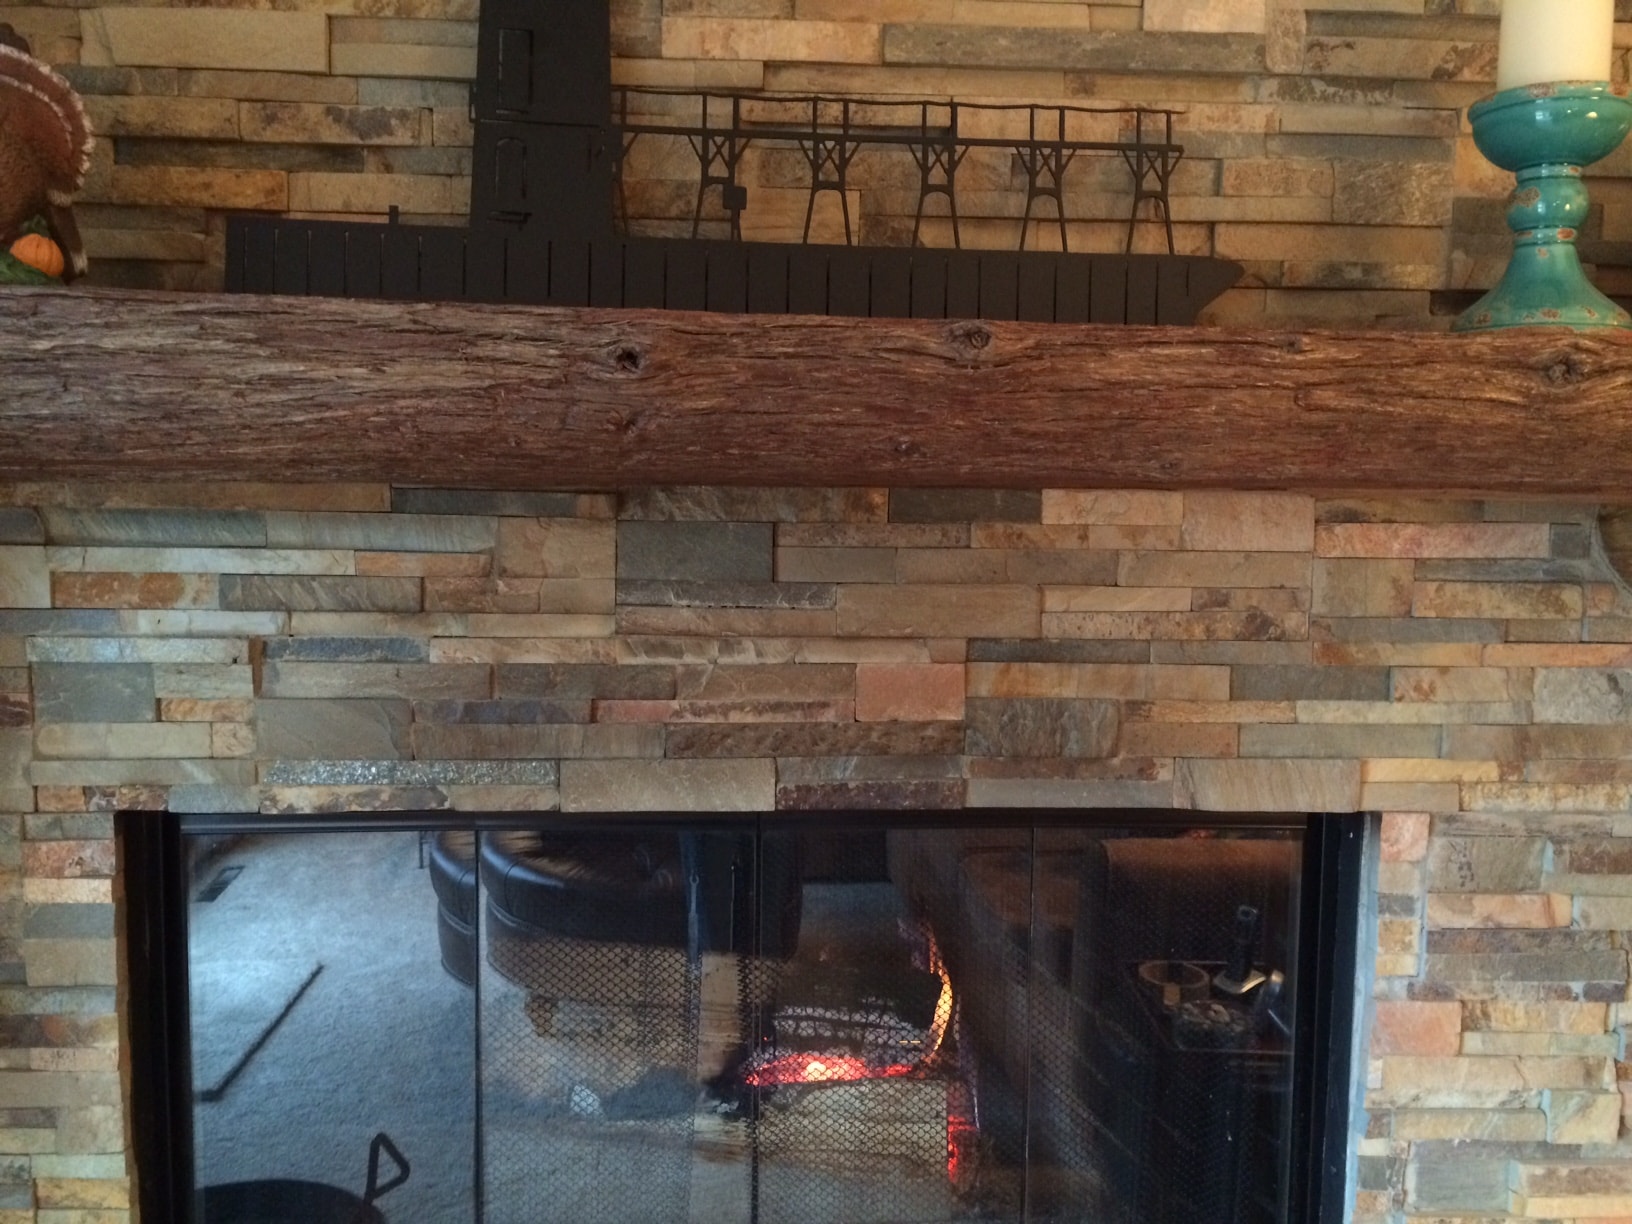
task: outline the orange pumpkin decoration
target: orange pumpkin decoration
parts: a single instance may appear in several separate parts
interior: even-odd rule
[[[12,244],[10,251],[13,257],[53,278],[61,278],[65,264],[64,254],[58,244],[49,237],[33,233],[23,235]]]

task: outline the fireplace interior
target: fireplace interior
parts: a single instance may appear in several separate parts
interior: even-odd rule
[[[1359,862],[1359,821],[1335,817],[970,812],[959,818],[868,814],[484,818],[454,825],[441,816],[356,820],[180,817],[126,820],[123,841],[153,886],[132,897],[134,972],[153,974],[160,1007],[140,1018],[136,1096],[162,1175],[143,1184],[156,1217],[200,1221],[736,1221],[1214,1221],[1256,1224],[1322,1219],[1324,1118],[1343,1101],[1355,923],[1331,920]]]

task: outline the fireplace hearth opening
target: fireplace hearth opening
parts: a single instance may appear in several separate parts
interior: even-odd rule
[[[264,819],[131,814],[120,821],[128,870],[132,999],[154,1001],[131,1019],[144,1213],[197,1224],[305,1222],[780,1221],[845,1224],[974,1221],[1279,1224],[1340,1218],[1362,822],[1359,818],[1187,813],[967,812],[452,817],[447,813]]]

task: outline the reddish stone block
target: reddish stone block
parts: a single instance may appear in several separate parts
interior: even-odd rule
[[[83,840],[26,842],[23,847],[24,876],[40,878],[73,878],[112,877],[115,865],[115,849],[112,840],[81,841]]]
[[[1385,812],[1382,817],[1381,830],[1380,857],[1384,862],[1418,862],[1426,857],[1431,821],[1427,813]]]
[[[916,722],[958,720],[964,717],[965,689],[965,668],[958,664],[862,664],[856,671],[856,717],[858,721],[903,721]]]
[[[1453,1056],[1460,1052],[1462,1015],[1461,1003],[1452,1002],[1384,1001],[1377,1002],[1372,1028],[1371,1049],[1373,1057],[1392,1055]]]

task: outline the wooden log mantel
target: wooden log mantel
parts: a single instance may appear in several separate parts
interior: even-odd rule
[[[1632,336],[1542,329],[1487,335],[1238,331],[731,315],[97,291],[0,292],[0,316],[12,338],[0,351],[0,480],[374,481],[452,487],[605,489],[674,484],[795,486],[1156,487],[1492,493],[1625,500],[1632,487]]]

